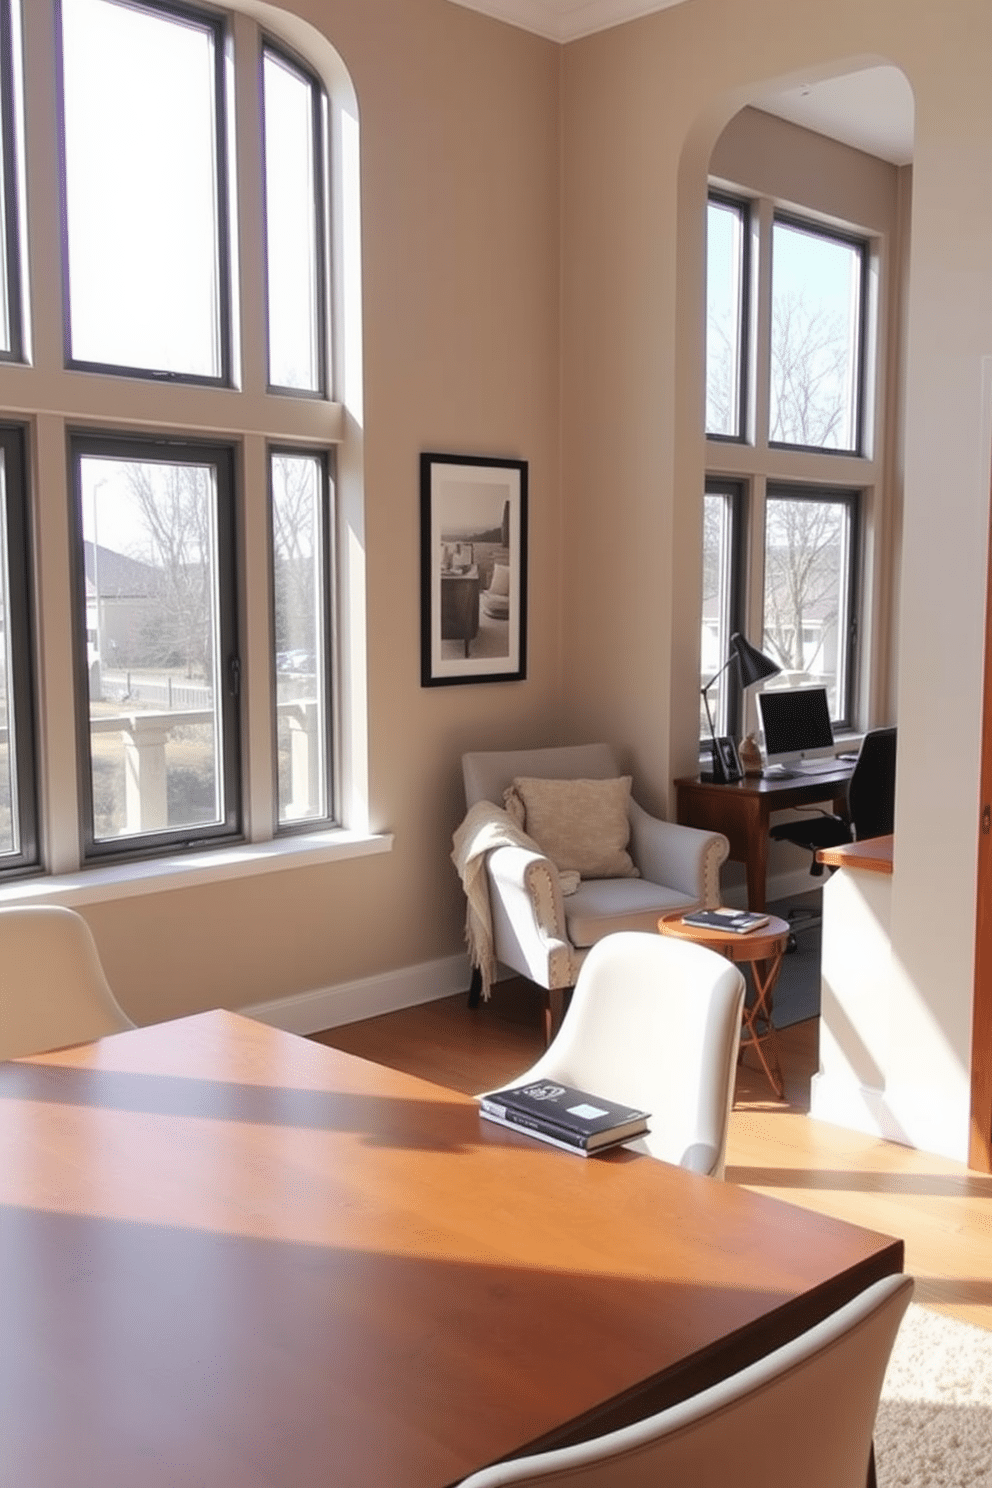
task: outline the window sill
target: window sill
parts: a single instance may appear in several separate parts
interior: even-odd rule
[[[393,844],[393,835],[333,829],[257,843],[243,843],[218,849],[91,868],[76,873],[21,879],[0,888],[0,906],[53,902],[72,906],[156,893],[389,852]]]

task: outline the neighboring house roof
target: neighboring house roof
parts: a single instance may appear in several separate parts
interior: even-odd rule
[[[146,598],[161,592],[162,571],[155,566],[114,551],[98,544],[94,554],[94,543],[86,541],[84,545],[84,563],[87,598],[96,598],[98,571],[99,593],[102,598]]]

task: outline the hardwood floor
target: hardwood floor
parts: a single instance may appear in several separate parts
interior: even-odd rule
[[[992,1178],[903,1146],[811,1120],[808,1115],[808,1084],[817,1062],[817,1019],[786,1029],[778,1036],[786,1100],[775,1100],[761,1071],[740,1065],[728,1147],[727,1180],[901,1238],[906,1243],[906,1269],[916,1277],[915,1301],[992,1331]],[[506,1082],[530,1064],[542,1048],[539,993],[522,980],[499,983],[489,1004],[471,1011],[461,995],[327,1031],[314,1037],[335,1047],[469,1094]]]

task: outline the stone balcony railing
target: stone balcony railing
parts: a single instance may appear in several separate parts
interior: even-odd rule
[[[214,726],[214,713],[212,707],[181,710],[130,711],[90,719],[91,733],[122,735],[125,771],[124,834],[142,833],[168,828],[167,747],[174,729],[193,726]],[[320,811],[320,773],[318,713],[317,700],[309,699],[280,703],[277,708],[278,718],[288,726],[290,745],[290,798],[282,803],[282,817],[287,820],[306,820]]]

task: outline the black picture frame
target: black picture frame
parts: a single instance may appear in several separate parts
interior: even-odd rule
[[[744,774],[735,741],[730,736],[716,736],[713,741],[713,781],[721,783],[736,783],[743,779]]]
[[[525,460],[428,452],[420,456],[421,542],[421,684],[425,687],[522,680],[526,675],[528,465]]]

